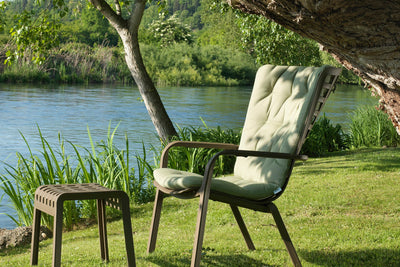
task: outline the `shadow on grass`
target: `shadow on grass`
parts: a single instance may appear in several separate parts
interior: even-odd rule
[[[205,266],[220,266],[233,267],[231,266],[240,267],[257,266],[270,267],[274,267],[277,265],[269,265],[259,260],[254,259],[245,255],[236,254],[238,255],[225,255],[203,256],[201,260],[201,264]],[[151,262],[160,266],[166,267],[189,266],[190,262],[191,256],[186,255],[185,258],[175,259],[174,260],[166,258],[155,257],[151,256],[146,257],[146,260]],[[176,263],[171,263],[173,261]]]
[[[31,245],[29,244],[27,244],[22,246],[16,247],[7,248],[0,250],[0,258],[4,256],[10,256],[22,254],[26,253],[30,253]]]
[[[322,156],[323,160],[314,161],[312,164],[316,169],[309,169],[299,170],[300,173],[315,174],[320,174],[321,171],[332,172],[338,169],[360,168],[359,171],[379,171],[381,172],[392,171],[396,169],[400,169],[400,148],[364,148],[362,149],[350,150],[338,152],[333,152]],[[297,162],[295,166],[301,166],[304,162]]]
[[[315,264],[322,266],[347,266],[351,267],[356,266],[400,266],[400,249],[395,250],[391,249],[368,249],[366,250],[340,251],[324,251],[320,250],[316,251],[298,251],[304,265],[307,262]]]

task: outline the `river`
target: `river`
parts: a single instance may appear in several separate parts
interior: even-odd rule
[[[156,133],[144,105],[136,88],[124,86],[52,86],[48,85],[42,86],[0,84],[0,173],[4,174],[5,163],[16,166],[16,151],[25,154],[29,153],[20,132],[26,138],[33,152],[41,151],[38,135],[38,126],[49,144],[58,148],[58,134],[61,133],[65,140],[84,147],[90,147],[87,131],[88,127],[94,141],[106,140],[109,126],[113,129],[119,126],[114,141],[118,147],[124,148],[125,133],[130,141],[130,151],[141,151],[142,142],[147,145],[159,145]],[[169,115],[174,123],[180,127],[189,126],[199,126],[203,124],[202,120],[210,127],[217,127],[239,129],[243,123],[252,87],[169,87],[159,89],[160,94]],[[376,98],[371,97],[370,92],[358,86],[339,85],[335,93],[331,96],[322,112],[334,123],[340,123],[346,128],[349,113],[356,109],[358,105],[367,104],[371,105],[377,102]],[[0,228],[14,228],[15,224],[4,213],[13,214],[6,196],[0,203]]]

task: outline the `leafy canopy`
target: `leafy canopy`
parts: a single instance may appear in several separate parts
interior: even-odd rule
[[[72,11],[81,13],[81,19],[85,22],[84,27],[97,33],[89,36],[91,40],[96,40],[105,33],[103,27],[106,20],[99,14],[93,16],[93,13],[83,14],[88,9],[80,8],[75,8],[82,6],[84,2],[90,6],[90,1],[78,0],[65,1],[63,0],[33,0],[29,1],[29,8],[22,6],[23,11],[16,14],[14,20],[15,24],[10,30],[11,37],[16,46],[16,50],[12,52],[8,50],[7,55],[6,63],[10,64],[22,58],[28,50],[32,56],[30,59],[37,64],[42,64],[50,49],[59,46],[60,34],[59,32],[63,18]],[[131,16],[132,1],[128,0],[115,0],[114,5],[110,5],[114,10],[117,15],[126,20]],[[165,0],[147,0],[150,2],[154,2],[158,5],[160,10],[165,7]],[[5,7],[5,3],[0,1],[0,13]],[[103,22],[100,26],[102,30],[98,32],[99,28],[94,25]],[[2,22],[0,17],[0,24]]]
[[[221,1],[209,0],[203,0],[208,2],[210,9],[220,17],[228,13],[233,12],[235,16],[235,20],[233,22],[240,32],[240,40],[238,40],[244,50],[251,54],[258,64],[295,65],[320,65],[321,63],[318,44],[312,40],[304,38],[297,34],[291,31],[286,29],[278,24],[261,16],[244,13],[236,9],[232,9],[227,3]],[[233,24],[228,26],[233,28]]]

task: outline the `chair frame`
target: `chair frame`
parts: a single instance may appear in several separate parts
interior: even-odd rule
[[[334,85],[341,71],[339,68],[327,67],[322,75],[322,77],[318,82],[316,96],[313,100],[310,110],[305,122],[304,130],[300,138],[295,154],[243,150],[239,150],[239,145],[216,143],[181,141],[171,142],[165,147],[161,156],[160,168],[167,168],[168,164],[168,153],[170,149],[177,146],[181,146],[191,148],[211,148],[222,149],[222,151],[216,153],[209,161],[206,166],[203,181],[199,189],[197,190],[186,189],[178,191],[173,190],[160,186],[157,182],[153,182],[157,188],[156,196],[154,206],[147,251],[149,253],[155,250],[156,242],[160,219],[163,200],[166,196],[174,196],[180,198],[190,198],[199,197],[199,205],[195,238],[192,255],[191,266],[196,267],[200,265],[202,245],[203,241],[205,226],[208,203],[209,199],[229,204],[247,245],[248,249],[252,250],[256,249],[254,245],[238,208],[242,207],[266,213],[271,213],[273,217],[294,266],[302,266],[279,211],[273,201],[282,195],[287,185],[296,160],[306,160],[307,156],[303,155],[299,155],[301,148],[307,136],[316,120],[318,115],[330,94],[334,91]],[[287,159],[291,160],[289,171],[281,191],[270,197],[263,200],[253,200],[242,198],[219,192],[211,191],[211,183],[213,175],[213,168],[218,157],[226,155],[240,157],[249,157],[247,156]]]

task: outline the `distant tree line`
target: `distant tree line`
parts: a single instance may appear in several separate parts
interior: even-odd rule
[[[173,0],[165,2],[165,6],[160,11],[160,6],[155,3],[148,3],[140,28],[139,37],[146,66],[153,80],[159,85],[239,85],[252,83],[257,66],[262,64],[309,65],[336,64],[328,55],[320,51],[316,42],[303,38],[264,18],[240,13],[223,4],[219,4],[212,0]],[[0,61],[13,60],[18,62],[15,66],[0,66],[0,82],[64,82],[77,83],[110,82],[133,83],[123,59],[123,49],[118,35],[105,18],[94,8],[87,7],[84,0],[67,0],[67,8],[60,24],[52,24],[51,17],[40,18],[43,26],[43,20],[48,21],[48,34],[54,37],[54,43],[46,50],[40,52],[45,60],[38,65],[31,64],[32,59],[40,62],[42,58],[26,52],[22,54],[12,53],[17,49],[11,40],[17,25],[23,23],[32,25],[30,32],[39,26],[40,8],[33,4],[35,0],[15,0],[7,3],[0,20]],[[357,83],[359,79],[350,73],[344,72],[342,82]],[[16,20],[16,14],[31,13],[38,14],[36,19],[21,21],[21,16]],[[42,5],[43,10],[54,2],[47,0],[46,5]],[[21,68],[27,71],[20,72]]]

